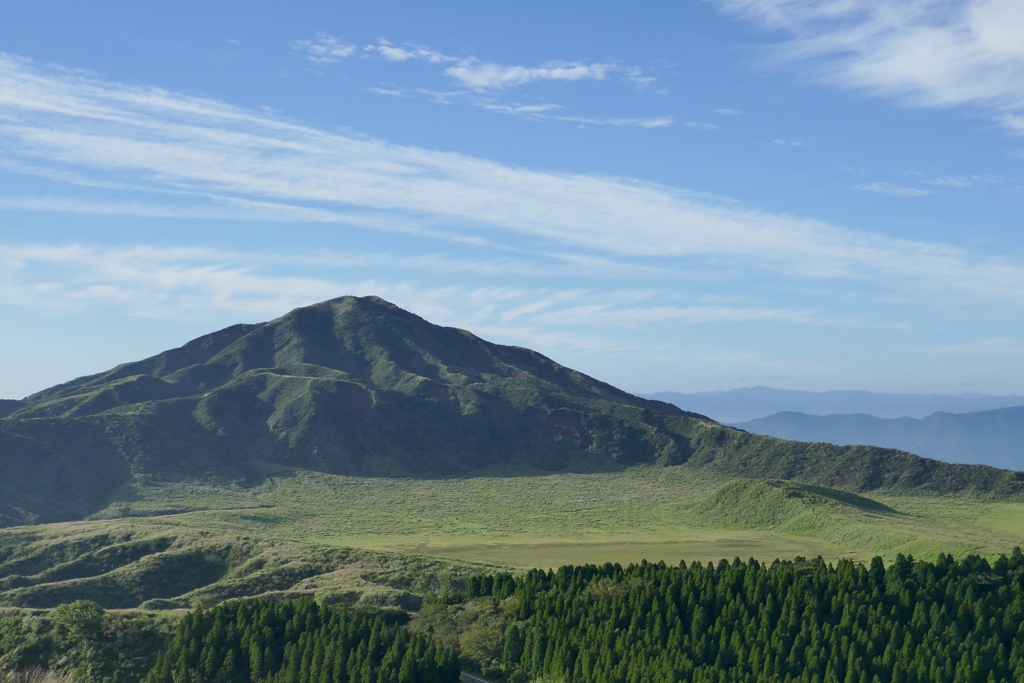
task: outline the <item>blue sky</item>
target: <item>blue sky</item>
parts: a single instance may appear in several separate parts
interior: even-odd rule
[[[74,3],[42,1],[4,8],[0,43],[0,396],[17,398],[52,384],[151,354],[230,323],[271,319],[294,307],[345,294],[377,294],[439,323],[467,328],[495,342],[524,345],[631,391],[698,391],[762,384],[796,389],[1013,393],[1024,392],[1024,5],[1014,0],[750,0],[602,5],[569,2],[303,3]]]

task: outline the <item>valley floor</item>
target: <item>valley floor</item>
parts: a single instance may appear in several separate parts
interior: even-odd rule
[[[736,557],[768,560],[798,556],[867,560],[877,554],[890,559],[899,553],[934,559],[939,553],[997,555],[1024,544],[1024,501],[882,493],[867,498],[830,489],[778,481],[728,480],[685,467],[639,468],[611,474],[530,475],[494,472],[486,476],[428,480],[342,477],[301,471],[276,476],[255,487],[170,484],[121,490],[113,503],[89,521],[0,529],[0,606],[46,607],[84,597],[111,607],[182,607],[197,599],[216,600],[245,595],[310,592],[345,601],[411,608],[425,591],[438,590],[479,563],[524,568],[611,562],[704,562]]]

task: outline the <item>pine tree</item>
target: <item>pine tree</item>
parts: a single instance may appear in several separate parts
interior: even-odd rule
[[[426,636],[401,630],[391,633],[380,618],[371,619],[343,608],[323,607],[308,599],[275,603],[259,600],[250,603],[228,603],[207,611],[198,610],[183,617],[167,651],[162,652],[145,683],[339,683],[398,683],[401,674],[408,680],[421,680],[431,683],[455,683],[460,673],[455,654],[445,650],[442,657]]]

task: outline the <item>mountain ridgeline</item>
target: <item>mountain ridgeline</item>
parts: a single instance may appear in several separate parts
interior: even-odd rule
[[[820,392],[789,390],[759,386],[731,390],[689,393],[661,392],[645,395],[646,398],[667,401],[685,410],[692,410],[705,414],[722,423],[734,425],[782,412],[798,412],[810,415],[863,414],[889,419],[905,417],[923,418],[937,412],[962,413],[985,411],[1024,405],[1024,397],[1014,395],[994,396],[972,393],[951,395],[933,394],[892,394],[844,390]]]
[[[157,479],[201,479],[253,481],[286,469],[305,469],[343,475],[425,477],[470,475],[485,468],[521,471],[604,471],[642,464],[700,466],[745,476],[799,480],[858,491],[893,488],[1019,496],[1024,488],[1024,476],[990,468],[947,465],[891,450],[793,443],[741,432],[663,402],[639,398],[561,365],[529,349],[491,344],[463,330],[434,325],[381,299],[346,297],[295,310],[266,324],[232,326],[156,356],[73,381],[0,406],[0,490],[0,525],[80,519],[113,501],[126,484]]]
[[[1024,470],[1024,406],[959,414],[938,412],[921,419],[908,418],[884,419],[864,414],[819,416],[793,412],[784,412],[733,425],[750,432],[786,439],[829,442],[842,445],[859,443],[899,449],[943,461],[990,465],[1007,469]]]

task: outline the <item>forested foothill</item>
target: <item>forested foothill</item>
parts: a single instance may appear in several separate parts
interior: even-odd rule
[[[818,559],[768,563],[734,561],[674,567],[659,564],[584,566],[471,579],[465,601],[434,612],[428,628],[444,634],[447,623],[474,602],[494,605],[490,626],[483,615],[462,636],[486,673],[507,675],[510,680],[653,683],[662,681],[856,683],[1018,682],[1024,680],[1024,555],[1018,550],[991,563],[975,555],[958,561],[944,554],[931,563],[900,556],[886,568],[878,557],[867,566],[844,560],[833,566]],[[478,642],[490,632],[489,645]]]
[[[657,683],[661,681],[855,683],[1018,683],[1024,679],[1024,554],[1017,550],[992,562],[978,556],[920,561],[900,555],[888,567],[877,557],[869,564],[812,560],[699,563],[566,566],[556,570],[474,575],[427,596],[418,612],[405,616],[320,603],[311,598],[236,600],[184,612],[146,611],[108,612],[83,600],[45,612],[11,611],[0,617],[0,670],[49,672],[86,683],[445,683],[456,680],[462,668],[508,682]]]

